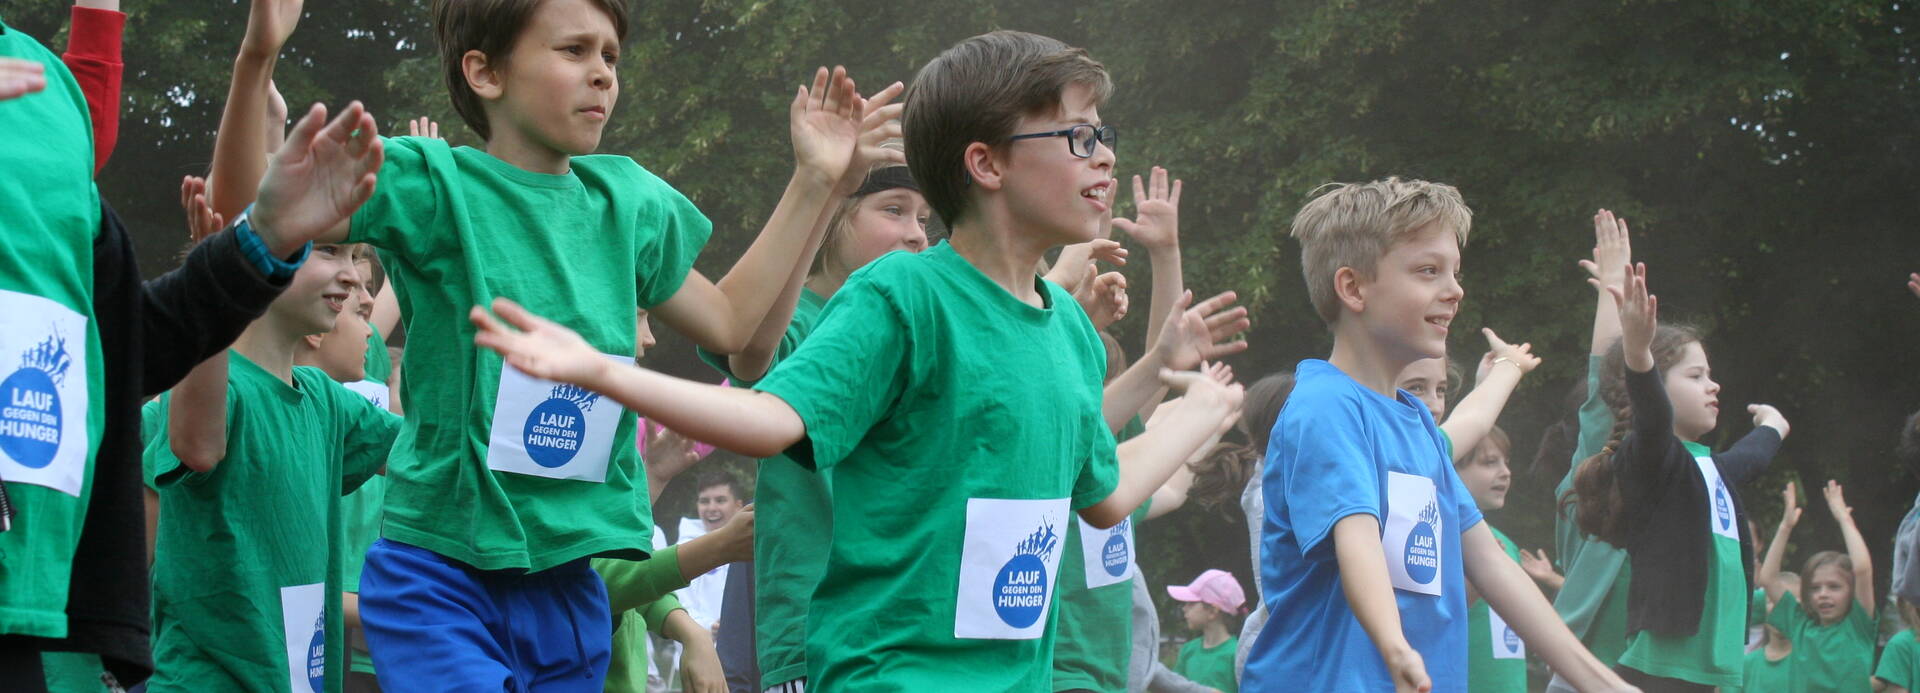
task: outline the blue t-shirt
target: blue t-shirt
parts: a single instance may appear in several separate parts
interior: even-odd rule
[[[1247,690],[1392,690],[1392,683],[1382,658],[1351,611],[1342,588],[1330,531],[1341,518],[1363,513],[1379,518],[1404,634],[1423,659],[1435,691],[1463,693],[1468,689],[1467,602],[1459,536],[1483,518],[1446,455],[1446,445],[1425,406],[1404,390],[1391,400],[1369,390],[1324,360],[1306,360],[1296,368],[1296,384],[1272,432],[1262,479],[1266,505],[1262,542],[1261,583],[1269,620],[1249,654],[1242,687]]]

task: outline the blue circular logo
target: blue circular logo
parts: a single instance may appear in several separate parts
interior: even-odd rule
[[[1439,555],[1436,535],[1432,523],[1422,521],[1416,524],[1409,533],[1405,550],[1404,562],[1407,574],[1413,581],[1423,584],[1431,582],[1437,574],[1439,566]]]
[[[1129,559],[1128,545],[1125,537],[1121,534],[1115,532],[1104,544],[1101,556],[1103,567],[1107,574],[1114,577],[1119,577],[1126,572]]]
[[[1520,645],[1520,641],[1515,631],[1509,626],[1504,629],[1503,640],[1508,651],[1517,651]]]
[[[325,639],[324,614],[315,622],[315,632],[310,641],[307,660],[308,682],[314,692],[325,691],[324,679],[325,669]]]
[[[1732,517],[1724,483],[1716,485],[1715,496],[1715,506],[1716,514],[1722,530],[1731,529]]]
[[[59,395],[50,374],[38,368],[29,367],[20,369],[0,383],[0,449],[19,464],[32,469],[44,468],[52,462],[59,448],[63,428]]]
[[[1015,556],[1002,567],[994,582],[992,595],[994,608],[1003,622],[1016,628],[1025,628],[1037,622],[1045,610],[1047,589],[1046,565],[1038,556],[1023,553]]]
[[[585,429],[584,414],[576,404],[568,399],[555,397],[547,400],[535,407],[526,422],[524,432],[524,444],[530,458],[536,463],[547,468],[558,468],[570,462],[578,453],[583,443]]]

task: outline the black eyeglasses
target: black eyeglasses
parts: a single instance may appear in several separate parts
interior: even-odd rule
[[[1096,144],[1103,144],[1110,150],[1117,151],[1117,130],[1111,125],[1096,126],[1089,124],[1081,124],[1067,129],[1047,132],[1013,135],[1008,140],[1015,140],[1060,137],[1068,137],[1069,151],[1078,158],[1092,158]]]

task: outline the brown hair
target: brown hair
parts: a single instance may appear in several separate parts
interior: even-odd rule
[[[1343,267],[1350,267],[1363,278],[1373,278],[1379,259],[1408,235],[1432,223],[1441,223],[1454,232],[1461,247],[1466,243],[1471,227],[1472,213],[1455,187],[1426,181],[1392,177],[1367,183],[1351,184],[1330,183],[1314,191],[1318,195],[1303,206],[1293,219],[1291,233],[1302,245],[1301,263],[1311,301],[1323,321],[1331,327],[1340,315],[1340,307],[1333,276]]]
[[[463,64],[466,52],[477,51],[486,56],[490,67],[496,70],[504,69],[513,45],[545,0],[432,0],[431,7],[437,46],[450,97],[462,120],[484,140],[491,139],[490,125],[481,100],[467,82]],[[627,34],[628,9],[624,0],[591,0],[610,17],[619,41],[624,42]]]
[[[846,242],[846,237],[851,231],[853,215],[860,205],[869,195],[887,191],[881,190],[866,194],[855,194],[836,200],[821,243],[817,250],[809,274],[817,274],[827,269],[827,265],[836,254],[840,245]],[[869,167],[865,175],[870,178],[878,171],[901,164],[889,162],[880,162]],[[883,148],[904,152],[904,145],[900,139],[891,139],[881,144]],[[843,268],[849,273],[860,268]]]
[[[1508,463],[1511,464],[1512,443],[1508,434],[1496,424],[1488,432],[1469,454],[1454,462],[1456,468],[1463,466],[1476,458],[1479,451],[1490,447],[1496,448],[1503,454],[1509,457]]]
[[[1231,507],[1256,471],[1267,449],[1271,432],[1295,383],[1293,372],[1280,372],[1263,377],[1247,388],[1243,401],[1242,416],[1235,426],[1243,442],[1221,442],[1203,458],[1193,463],[1194,480],[1188,496],[1204,507],[1210,509]]]
[[[1601,451],[1580,463],[1572,490],[1561,502],[1562,508],[1575,504],[1577,523],[1581,531],[1616,545],[1625,544],[1625,500],[1619,487],[1612,458],[1631,426],[1633,413],[1626,389],[1623,345],[1617,338],[1606,354],[1601,373],[1599,392],[1615,420]],[[1663,374],[1683,357],[1687,345],[1700,342],[1700,334],[1690,326],[1662,323],[1656,330],[1650,349],[1654,358],[1655,371]]]
[[[1845,574],[1844,582],[1850,594],[1854,585],[1853,565],[1849,555],[1843,552],[1827,550],[1815,553],[1806,560],[1802,573],[1803,580],[1812,580],[1817,569],[1831,565],[1837,567]],[[1800,604],[1805,613],[1817,621],[1817,616],[1807,600],[1801,599]],[[1851,602],[1846,606],[1851,609]]]
[[[1044,36],[1005,30],[975,36],[956,44],[922,67],[906,93],[903,123],[911,171],[931,206],[950,228],[962,220],[968,207],[966,190],[970,183],[964,164],[964,152],[975,141],[997,147],[1006,143],[1020,118],[1060,109],[1062,90],[1077,83],[1092,88],[1095,105],[1105,102],[1113,87],[1104,66],[1084,50]]]

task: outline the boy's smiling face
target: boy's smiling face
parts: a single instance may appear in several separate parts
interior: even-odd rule
[[[532,151],[564,157],[593,153],[619,94],[615,66],[621,49],[613,21],[602,9],[587,0],[547,0],[539,6],[504,60],[493,63],[493,84],[475,91],[486,100],[493,137],[489,142],[489,151]]]
[[[1091,158],[1074,156],[1065,137],[1047,137],[1008,142],[1002,187],[1011,216],[1025,222],[1026,231],[1053,246],[1086,242],[1096,237],[1107,214],[1112,196],[1111,174],[1115,163],[1115,152],[1104,144],[1097,145]],[[1059,109],[1055,113],[1022,118],[1013,135],[1062,130],[1081,124],[1101,125],[1092,88],[1081,84],[1070,84],[1062,90]]]
[[[1390,358],[1409,364],[1420,359],[1444,357],[1449,324],[1458,311],[1464,292],[1458,280],[1460,250],[1455,231],[1437,223],[1431,223],[1409,233],[1385,252],[1376,262],[1372,279],[1358,279],[1358,293],[1362,302],[1357,313],[1347,316],[1358,321]]]
[[[315,244],[306,261],[299,267],[287,289],[270,305],[269,312],[277,317],[299,336],[322,334],[332,329],[339,314],[349,307],[349,301],[357,285],[355,269],[346,246],[331,244]]]

